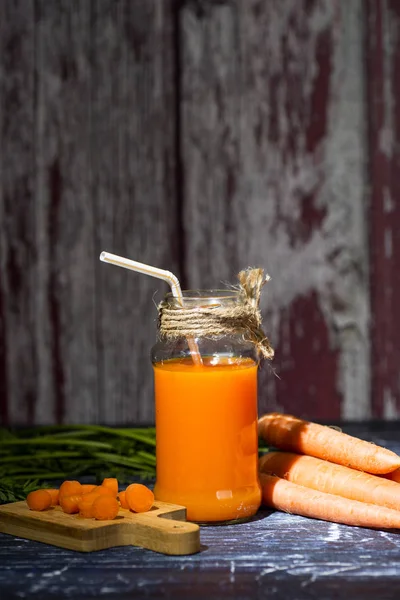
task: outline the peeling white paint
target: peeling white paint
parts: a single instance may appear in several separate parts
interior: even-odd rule
[[[379,150],[388,158],[392,157],[394,142],[394,137],[392,129],[388,125],[384,125],[380,131],[378,135],[379,139]],[[387,115],[387,110],[384,114]]]
[[[390,213],[394,211],[395,207],[395,202],[391,195],[390,189],[386,187],[385,187],[383,191],[383,200],[384,212],[386,213]]]
[[[318,2],[307,17],[296,0],[274,3],[256,14],[252,9],[255,2],[239,3],[237,38],[238,68],[232,58],[222,79],[195,73],[199,66],[227,59],[220,37],[212,41],[213,61],[199,60],[198,49],[186,58],[187,75],[184,84],[189,97],[184,124],[190,135],[202,140],[201,146],[194,147],[192,136],[182,150],[191,154],[187,161],[187,196],[191,207],[188,234],[198,241],[192,246],[191,275],[195,286],[204,284],[205,264],[201,258],[201,247],[214,241],[204,237],[200,223],[204,218],[204,194],[212,204],[216,220],[222,219],[218,207],[225,192],[223,185],[226,165],[237,165],[235,196],[230,205],[235,231],[235,252],[240,265],[232,264],[230,253],[216,249],[207,265],[207,277],[216,282],[234,276],[233,268],[254,265],[264,266],[272,278],[263,295],[261,308],[266,316],[265,327],[275,346],[279,343],[282,361],[291,358],[289,318],[293,302],[314,293],[328,328],[330,350],[339,352],[339,372],[337,388],[343,394],[342,417],[348,419],[370,416],[369,385],[369,283],[366,220],[366,137],[364,43],[361,27],[363,0],[332,2],[328,0]],[[321,67],[316,60],[322,39],[329,53],[329,30],[333,30],[327,131],[320,144],[310,151],[307,129],[316,117],[312,112],[312,96]],[[203,104],[198,100],[216,85],[232,94],[224,102],[221,120],[210,120],[210,102]],[[304,204],[311,195],[315,206],[322,224],[302,233]],[[271,404],[276,403],[277,380],[271,383],[264,376]],[[212,126],[208,146],[197,134]],[[304,339],[304,343],[312,344],[320,351],[318,339]],[[298,91],[287,76],[287,72],[299,82]],[[197,89],[201,77],[204,89]],[[200,26],[196,24],[200,36],[204,37]]]
[[[384,249],[385,257],[389,259],[390,258],[392,257],[393,253],[393,246],[392,231],[390,228],[386,228],[384,234]]]
[[[390,13],[387,6],[386,9],[382,10],[383,26],[382,28],[384,33],[383,42],[385,49],[383,61],[383,92],[384,122],[378,136],[379,149],[388,159],[392,158],[394,150],[395,139],[393,134],[394,128],[394,112],[396,101],[392,84],[393,80],[392,64],[393,64],[394,45],[393,32],[389,22]]]
[[[384,391],[383,402],[383,418],[386,420],[394,420],[398,418],[400,414],[396,407],[396,399],[392,392],[390,388],[385,387]]]

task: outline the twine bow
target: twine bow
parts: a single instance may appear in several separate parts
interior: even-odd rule
[[[242,298],[243,302],[227,306],[205,306],[190,308],[176,305],[172,305],[165,301],[161,302],[158,308],[159,312],[159,330],[162,337],[171,339],[181,337],[208,337],[228,335],[242,333],[245,340],[254,344],[264,359],[273,359],[274,351],[268,339],[261,326],[262,320],[259,305],[261,290],[270,277],[264,274],[264,270],[259,268],[249,268],[238,273],[239,284],[239,292]]]

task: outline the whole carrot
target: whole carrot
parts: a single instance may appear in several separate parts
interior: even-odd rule
[[[290,415],[275,413],[270,413],[261,417],[258,422],[258,428],[259,436],[265,440],[268,445],[281,449],[313,456],[358,470],[374,474],[386,474],[400,467],[400,458],[397,454],[379,446],[335,430],[329,427],[302,420]]]
[[[400,469],[397,469],[394,471],[384,475],[384,477],[395,482],[400,483]]]
[[[259,463],[260,472],[277,476],[297,484],[323,492],[337,495],[351,499],[387,507],[396,510],[400,510],[400,486],[394,482],[381,477],[362,472],[313,457],[286,452],[269,452],[260,458]]]
[[[318,492],[309,488],[295,484],[278,477],[261,473],[260,480],[262,491],[262,501],[264,505],[293,514],[354,526],[382,529],[400,528],[400,512],[384,507],[357,501],[322,492]]]

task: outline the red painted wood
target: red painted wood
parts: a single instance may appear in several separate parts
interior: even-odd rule
[[[400,382],[399,378],[400,350],[399,336],[400,332],[400,184],[400,77],[400,3],[395,0],[384,2],[369,0],[367,4],[367,24],[366,47],[368,71],[368,99],[371,194],[370,221],[370,247],[371,307],[373,317],[371,323],[371,359],[373,416],[378,417],[392,418],[400,415]]]
[[[278,406],[284,407],[285,411],[300,417],[310,419],[317,418],[324,421],[340,419],[341,415],[341,394],[338,388],[339,370],[339,350],[330,349],[329,333],[326,321],[319,304],[316,292],[303,297],[297,298],[291,305],[289,311],[282,311],[281,323],[279,339],[284,341],[279,343],[276,349],[279,366],[278,373],[280,380],[276,385],[276,401]]]
[[[338,389],[340,353],[331,347],[326,317],[322,314],[317,289],[304,296],[295,297],[290,306],[280,311],[280,324],[274,367],[279,380],[261,387],[261,410],[277,408],[305,418],[332,419],[340,418],[342,397]],[[288,87],[286,111],[287,117],[292,125],[287,135],[282,150],[282,133],[280,147],[286,161],[295,159],[298,149],[299,136],[305,135],[306,151],[317,158],[316,168],[319,161],[324,162],[324,157],[319,150],[323,145],[328,132],[328,110],[332,101],[331,92],[334,24],[321,31],[314,42],[314,60],[317,68],[311,91],[307,95],[302,85],[301,68],[294,76],[289,70],[296,58],[293,51],[293,36],[297,37],[298,43],[309,44],[312,34],[308,18],[317,5],[315,2],[293,11],[289,29],[282,37],[283,70],[280,76]],[[300,217],[297,221],[285,220],[293,247],[307,243],[314,232],[322,227],[327,212],[325,207],[317,205],[321,181],[309,194],[302,195],[300,206]],[[275,387],[272,406],[267,392],[262,392]],[[271,96],[274,97],[274,88],[278,82],[271,78]],[[265,381],[270,375],[264,370],[260,381]],[[273,114],[280,114],[276,104]],[[284,215],[279,215],[278,220],[284,221]]]

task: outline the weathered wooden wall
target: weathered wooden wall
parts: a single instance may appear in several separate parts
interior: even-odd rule
[[[0,422],[147,422],[153,419],[152,380],[149,353],[155,334],[154,291],[158,301],[166,290],[165,284],[98,262],[103,249],[176,271],[185,287],[217,287],[247,265],[263,265],[272,276],[263,296],[264,324],[277,350],[272,370],[266,364],[260,373],[260,410],[278,409],[317,419],[396,418],[400,409],[399,353],[400,237],[400,213],[397,205],[400,123],[400,12],[396,0],[0,0]]]

